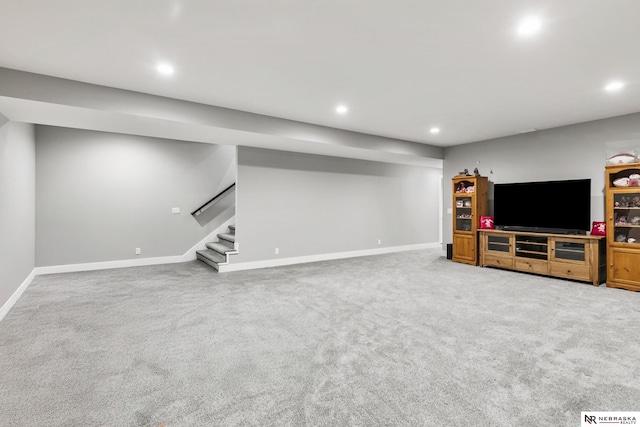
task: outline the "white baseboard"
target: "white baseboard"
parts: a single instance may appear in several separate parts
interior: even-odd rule
[[[277,259],[221,265],[218,272],[227,272],[247,270],[298,264],[339,259],[375,255],[424,249],[439,248],[441,244],[436,242],[430,243],[370,249],[345,252],[323,254]]]
[[[88,263],[37,267],[34,269],[36,275],[60,273],[77,272],[108,269],[145,266],[152,265],[176,263],[188,261],[183,258],[183,256],[169,256],[165,257],[160,257],[133,259]]]
[[[206,236],[195,245],[182,255],[161,257],[141,258],[100,262],[62,265],[38,267],[34,269],[35,275],[63,273],[110,269],[166,264],[177,263],[191,261],[196,259],[196,251],[202,249],[206,248],[205,244],[210,241],[218,234],[227,230],[228,225],[233,224],[234,216]]]
[[[34,269],[12,295],[3,305],[0,309],[0,322],[4,318],[9,311],[32,282],[36,274]]]

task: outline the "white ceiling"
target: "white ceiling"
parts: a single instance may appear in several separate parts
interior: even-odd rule
[[[236,109],[378,135],[443,146],[447,146],[515,134],[532,128],[543,129],[631,113],[640,112],[640,0],[559,0],[537,1],[503,0],[401,0],[132,0],[27,0],[19,1],[0,0],[0,66],[9,68]],[[516,32],[520,20],[534,14],[543,20],[541,32],[525,39]],[[170,77],[157,75],[155,68],[159,61],[170,61],[177,71]],[[604,84],[614,79],[624,80],[628,85],[616,94],[603,91]],[[338,103],[346,103],[351,110],[342,117],[333,111]],[[427,132],[433,125],[443,129],[438,136]]]

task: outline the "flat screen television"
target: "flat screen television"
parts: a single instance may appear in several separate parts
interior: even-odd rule
[[[494,222],[497,229],[568,234],[583,234],[591,229],[590,217],[591,211],[591,179],[586,179],[571,180],[494,184]]]

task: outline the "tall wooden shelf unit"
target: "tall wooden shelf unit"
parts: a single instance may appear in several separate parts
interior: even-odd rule
[[[488,178],[478,175],[467,176],[460,175],[452,178],[453,200],[453,248],[452,261],[474,265],[478,265],[478,241],[477,232],[480,215],[487,215],[488,207]]]
[[[622,288],[635,291],[640,291],[640,186],[636,186],[638,181],[634,175],[640,175],[640,162],[631,164],[611,165],[606,166],[606,218],[607,262],[607,278],[606,283],[607,287]],[[631,186],[614,186],[614,181],[631,177]]]

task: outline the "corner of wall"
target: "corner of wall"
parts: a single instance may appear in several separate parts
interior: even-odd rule
[[[0,271],[0,318],[4,317],[33,279],[35,262],[35,146],[34,125],[25,123],[5,122],[0,131],[0,236],[0,258],[6,263]]]
[[[0,127],[4,126],[5,124],[9,122],[9,119],[1,113],[0,114]]]
[[[2,321],[9,311],[14,305],[26,290],[33,280],[35,276],[35,268],[29,275],[22,283],[5,303],[0,308],[0,321]]]

